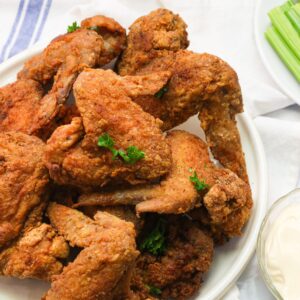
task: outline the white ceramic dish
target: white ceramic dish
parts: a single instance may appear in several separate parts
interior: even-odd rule
[[[240,132],[247,163],[248,171],[252,189],[254,201],[254,206],[251,218],[244,231],[244,235],[241,238],[233,240],[224,246],[217,249],[215,255],[214,261],[210,271],[206,276],[204,283],[199,293],[195,298],[198,300],[215,300],[221,298],[237,279],[246,266],[254,251],[261,222],[264,216],[266,210],[267,192],[267,180],[265,156],[261,141],[252,121],[245,112],[238,117],[238,124]],[[48,288],[49,284],[34,280],[22,280],[0,277],[0,300],[38,300]],[[37,46],[20,54],[0,65],[0,86],[5,84],[14,80],[18,71],[22,68],[23,62],[40,51],[41,47]],[[192,118],[180,127],[201,136],[202,134],[199,127],[199,122],[196,118]]]
[[[271,23],[268,16],[268,12],[273,8],[282,4],[286,1],[282,0],[257,0],[254,21],[254,28],[256,44],[262,60],[266,68],[273,79],[285,94],[290,98],[299,104],[300,104],[300,85],[287,68],[270,45],[266,39],[264,35],[266,29]]]

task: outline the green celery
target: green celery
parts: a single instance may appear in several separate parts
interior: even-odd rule
[[[298,3],[294,5],[293,8],[298,15],[300,16],[300,3]]]
[[[294,27],[298,33],[299,35],[300,33],[300,17],[296,11],[295,11],[293,7],[291,9],[285,12],[286,15],[291,23]]]
[[[290,0],[286,2],[285,3],[278,7],[279,8],[283,11],[285,12],[289,10],[294,4],[294,3]]]
[[[296,56],[300,59],[300,37],[298,33],[294,28],[287,17],[284,12],[284,9],[281,7],[276,7],[269,12],[269,16],[273,25],[285,41],[288,47],[293,51]]]
[[[265,35],[267,39],[273,48],[277,53],[281,59],[292,73],[299,83],[300,81],[300,61],[289,48],[275,28],[271,26],[266,29]]]

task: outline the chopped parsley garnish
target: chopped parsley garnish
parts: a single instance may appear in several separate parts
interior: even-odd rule
[[[144,239],[140,244],[140,250],[142,251],[146,251],[156,256],[163,255],[166,249],[166,221],[163,219],[159,219],[157,223],[151,232]]]
[[[168,93],[168,86],[167,85],[163,86],[158,92],[156,92],[154,96],[159,99],[161,99],[164,95],[167,91]]]
[[[149,293],[153,296],[158,296],[162,293],[161,289],[154,286],[148,285],[145,286],[149,289]]]
[[[197,191],[201,191],[207,189],[209,187],[205,182],[204,180],[200,180],[197,175],[196,171],[195,170],[193,176],[190,176],[190,180],[193,184],[194,183],[195,188]]]
[[[111,151],[113,155],[113,159],[114,159],[118,156],[119,156],[123,159],[125,163],[132,164],[136,163],[136,162],[145,157],[145,156],[144,152],[140,150],[135,146],[130,146],[125,150],[127,151],[119,150],[115,149],[114,146],[115,144],[113,140],[109,135],[108,133],[104,133],[103,135],[99,137],[97,145],[101,147],[105,148]]]
[[[78,25],[76,21],[71,24],[73,25],[69,25],[67,29],[67,32],[70,33],[74,32],[75,31],[81,27],[79,26]]]
[[[140,160],[141,159],[145,157],[145,156],[144,152],[138,149],[137,147],[133,146],[129,146],[126,150],[127,153],[125,153],[125,152],[121,150],[120,149],[118,154],[122,157],[125,162],[129,164],[133,164]]]

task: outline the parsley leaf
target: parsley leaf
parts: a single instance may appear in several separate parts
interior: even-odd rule
[[[74,32],[75,31],[81,27],[79,26],[78,25],[76,21],[71,24],[73,25],[69,25],[67,29],[67,32],[70,33]]]
[[[158,296],[162,293],[161,289],[154,286],[148,285],[145,286],[149,289],[149,293],[153,296]]]
[[[197,175],[196,171],[195,170],[193,176],[190,176],[190,180],[193,184],[194,183],[195,188],[197,191],[201,191],[207,189],[209,187],[205,182],[204,180],[199,180],[198,176]]]
[[[159,219],[156,225],[146,238],[141,242],[140,246],[140,250],[149,252],[150,253],[156,256],[162,255],[165,252],[166,248],[166,236],[165,238],[166,232],[166,221],[163,219]]]
[[[167,85],[163,86],[158,92],[156,92],[154,96],[159,99],[161,99],[164,95],[167,91],[168,93],[168,86]]]
[[[108,133],[104,133],[103,135],[99,137],[97,145],[100,147],[103,147],[111,151],[113,155],[113,159],[114,159],[118,156],[119,156],[123,159],[125,163],[132,164],[136,163],[139,160],[145,157],[145,156],[144,152],[140,150],[135,146],[129,146],[126,150],[126,152],[122,150],[118,150],[114,148],[115,143]]]
[[[123,159],[126,163],[130,164],[134,164],[135,163],[139,160],[145,157],[145,156],[144,152],[140,150],[136,147],[135,146],[131,146],[126,149],[126,151],[127,153],[121,150],[119,150],[119,154]]]

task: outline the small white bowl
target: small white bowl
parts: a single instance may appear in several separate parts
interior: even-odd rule
[[[292,191],[286,195],[277,200],[270,208],[263,221],[261,225],[257,242],[256,254],[258,259],[259,264],[261,273],[266,284],[268,288],[273,295],[277,300],[285,300],[280,294],[273,283],[271,278],[268,273],[266,265],[265,249],[266,239],[271,229],[274,222],[283,210],[285,208],[292,204],[300,204],[300,188],[299,188]]]

